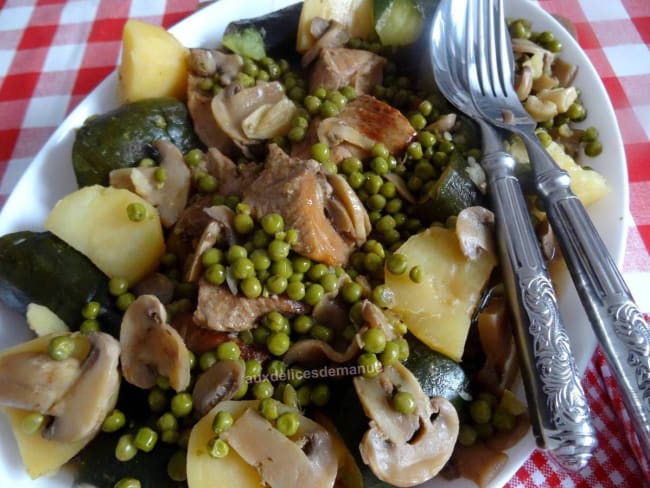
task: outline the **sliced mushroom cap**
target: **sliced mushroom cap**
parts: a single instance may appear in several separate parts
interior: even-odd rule
[[[322,49],[327,48],[339,47],[345,45],[350,39],[350,35],[344,25],[334,20],[327,20],[316,16],[312,21],[310,25],[310,31],[313,36],[317,38],[315,44],[303,55],[302,62],[302,66],[306,67],[318,57]]]
[[[265,484],[274,488],[294,488],[304,486],[312,488],[333,488],[337,472],[337,461],[329,433],[322,426],[301,415],[299,431],[290,438],[281,433],[267,420],[254,410],[248,409],[230,428],[221,434],[222,438],[249,464],[257,469]]]
[[[351,360],[358,355],[361,349],[357,341],[351,341],[345,351],[341,352],[337,351],[329,344],[321,340],[313,339],[305,339],[293,343],[282,359],[288,365],[296,363],[305,364],[323,364],[328,360],[337,363],[345,363]]]
[[[375,378],[355,377],[353,381],[358,396],[366,415],[370,418],[369,429],[363,436],[360,446],[361,457],[379,479],[396,486],[403,487],[415,486],[432,478],[442,469],[452,454],[459,429],[459,419],[454,407],[446,398],[438,397],[428,400],[414,376],[400,362],[388,367]],[[393,391],[398,388],[413,394],[417,408],[413,414],[402,414],[394,409],[391,402]]]
[[[494,238],[492,230],[494,219],[494,214],[486,208],[478,206],[463,209],[458,215],[456,223],[456,232],[463,254],[470,259],[475,259],[483,252],[494,253]]]
[[[24,351],[0,357],[0,405],[32,411],[46,414],[55,402],[64,395],[69,388],[78,378],[81,372],[79,360],[73,357],[58,361],[51,358],[49,354],[40,352]]]
[[[522,71],[515,78],[515,90],[517,93],[519,100],[522,101],[526,99],[531,92],[533,85],[533,75],[531,67],[528,65],[524,65]]]
[[[241,361],[229,360],[216,361],[217,362],[199,376],[192,393],[193,405],[195,409],[201,416],[205,414],[221,401],[225,401],[231,399],[241,388],[245,381],[245,369]]]
[[[167,141],[156,140],[153,144],[160,154],[161,158],[160,167],[166,170],[166,179],[162,184],[155,178],[156,168],[122,168],[111,171],[109,178],[111,186],[128,189],[142,197],[157,208],[161,221],[165,227],[170,227],[175,224],[187,204],[190,187],[190,172],[179,149],[173,144]]]
[[[121,325],[120,335],[122,372],[126,381],[138,387],[146,389],[154,386],[159,376],[166,376],[174,390],[181,391],[188,387],[190,380],[190,354],[182,339],[176,330],[166,323],[167,313],[161,302],[154,295],[142,295],[131,304],[125,313]]]
[[[221,230],[220,225],[215,221],[211,221],[205,228],[198,242],[185,273],[185,282],[197,282],[200,277],[203,268],[202,263],[202,255],[216,244],[219,234]]]
[[[338,222],[334,221],[335,226],[338,232],[351,239],[358,245],[364,244],[371,230],[371,226],[368,214],[363,204],[356,193],[345,179],[345,178],[338,174],[328,174],[326,178],[333,191],[333,198],[329,203],[336,202],[339,204],[339,210],[343,210],[346,217],[341,220],[341,214]],[[328,205],[328,210],[332,211],[332,207]],[[341,229],[337,223],[343,224]]]
[[[50,440],[67,443],[89,438],[95,435],[99,430],[106,416],[115,406],[119,392],[120,376],[118,368],[120,351],[120,344],[110,335],[100,332],[93,332],[85,334],[90,344],[90,351],[81,364],[81,370],[78,379],[52,407],[49,413],[54,415],[54,420],[42,432],[43,437]]]
[[[394,340],[397,336],[393,327],[388,320],[382,309],[367,299],[362,301],[361,314],[364,321],[370,328],[376,328],[382,331],[387,340]],[[393,299],[389,299],[390,302]]]

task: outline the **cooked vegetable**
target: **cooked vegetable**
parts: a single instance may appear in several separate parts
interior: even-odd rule
[[[328,20],[336,20],[345,26],[352,37],[357,37],[363,39],[367,38],[374,30],[372,14],[373,0],[306,0],[303,5],[298,26],[298,30],[296,48],[298,52],[305,53],[314,43],[316,39],[311,30],[311,22],[318,17]]]
[[[434,226],[412,237],[396,251],[406,256],[410,267],[421,266],[425,278],[418,284],[405,275],[386,274],[386,286],[393,291],[395,298],[393,310],[399,314],[412,333],[431,348],[458,361],[462,355],[473,312],[477,305],[482,291],[496,263],[496,257],[490,253],[482,253],[473,261],[463,255],[455,232],[445,228]]]
[[[27,305],[26,315],[26,319],[30,328],[35,332],[37,336],[44,336],[55,333],[64,333],[69,331],[68,327],[55,313],[45,306],[32,303]]]
[[[131,19],[127,21],[124,27],[122,43],[122,59],[118,70],[119,84],[119,95],[122,101],[127,103],[149,98],[173,97],[183,101],[186,97],[187,70],[186,63],[187,49],[171,34],[162,27]]]
[[[72,329],[76,329],[81,321],[81,309],[90,301],[95,301],[101,304],[101,312],[99,318],[106,329],[114,332],[119,325],[120,320],[108,292],[108,278],[83,255],[49,232],[37,233],[26,231],[6,235],[0,238],[0,299],[9,307],[24,315],[28,305],[34,303],[47,307]]]
[[[397,46],[401,46],[415,42],[418,38],[424,26],[424,17],[416,2],[412,0],[374,0],[373,13],[375,29],[383,45]]]
[[[231,24],[224,34],[222,40],[223,45],[235,53],[245,57],[251,58],[258,61],[266,56],[263,34],[258,29],[251,27],[240,29]]]
[[[147,202],[130,191],[94,185],[69,194],[58,202],[47,217],[44,227],[86,256],[110,278],[124,278],[128,284],[134,284],[156,268],[165,249],[161,224],[157,211]],[[139,203],[146,208],[147,218],[140,222],[134,222],[128,217],[127,206],[132,203]]]
[[[127,104],[105,114],[100,115],[85,122],[76,133],[72,156],[74,170],[79,186],[87,186],[95,184],[107,185],[110,170],[133,166],[144,158],[155,156],[150,144],[159,139],[171,141],[184,153],[198,146],[198,142],[194,133],[185,105],[179,101],[172,98],[153,98]]]

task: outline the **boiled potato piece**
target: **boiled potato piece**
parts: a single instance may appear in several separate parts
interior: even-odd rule
[[[27,307],[26,315],[26,319],[29,326],[39,337],[55,333],[65,333],[69,331],[69,329],[65,323],[54,313],[48,307],[34,303],[30,303]]]
[[[410,238],[396,251],[407,257],[409,268],[418,265],[423,269],[424,279],[418,284],[410,280],[408,272],[397,276],[386,271],[386,284],[393,292],[395,297],[393,309],[407,325],[411,333],[434,350],[446,355],[457,361],[461,359],[470,325],[472,315],[480,299],[481,293],[497,261],[493,254],[486,252],[481,253],[475,260],[470,260],[462,252],[455,232],[445,228],[434,226]]]
[[[225,458],[212,458],[208,452],[208,442],[216,436],[212,429],[212,421],[218,411],[229,411],[235,420],[249,408],[257,408],[258,401],[226,401],[218,404],[193,427],[188,444],[187,471],[187,482],[189,488],[200,488],[213,485],[214,480],[219,480],[220,486],[225,486],[243,488],[262,488],[264,484],[256,469],[244,461],[235,450],[231,449]]]
[[[46,475],[54,473],[80,451],[91,439],[82,440],[71,443],[64,443],[47,440],[38,434],[28,435],[22,430],[22,420],[32,412],[14,408],[5,407],[1,409],[5,414],[12,430],[27,474],[33,479]],[[11,354],[23,352],[47,352],[49,342],[56,334],[40,337],[5,350],[0,353],[0,357]],[[87,345],[86,341],[76,341],[80,348],[74,352],[74,356],[81,359],[88,353],[88,349],[82,346]]]
[[[365,38],[374,31],[373,20],[373,0],[305,0],[299,21],[297,37],[297,51],[301,53],[305,52],[314,44],[316,40],[310,31],[311,22],[316,16],[329,20],[336,20],[345,26],[352,37]]]
[[[146,201],[137,195],[127,190],[95,185],[80,189],[66,196],[57,203],[46,219],[45,228],[86,256],[102,271],[108,276],[124,278],[132,285],[156,268],[165,249],[161,224],[157,211]],[[140,221],[131,221],[127,214],[127,206],[132,203],[142,205],[146,210],[146,217]]]
[[[147,98],[172,97],[182,100],[186,99],[187,67],[186,62],[187,50],[176,38],[161,27],[136,20],[128,20],[124,27],[123,33],[122,56],[118,72],[120,98],[125,102],[131,102]]]
[[[562,146],[553,140],[546,149],[547,151],[561,169],[565,170],[569,175],[571,179],[570,188],[583,205],[587,206],[603,197],[611,191],[604,177],[596,171],[584,168],[575,162],[574,159],[567,154]],[[516,138],[510,147],[510,152],[516,160],[522,163],[529,163],[529,158],[523,141]]]

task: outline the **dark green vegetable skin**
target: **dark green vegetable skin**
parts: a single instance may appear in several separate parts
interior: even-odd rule
[[[37,232],[24,231],[10,234],[0,237],[0,300],[10,308],[24,315],[28,304],[33,303],[45,306],[55,313],[72,329],[77,329],[82,320],[81,309],[88,301],[98,301],[101,305],[100,321],[105,331],[115,334],[119,332],[120,314],[115,308],[108,292],[108,278],[83,255],[49,232]]]
[[[437,353],[409,334],[407,338],[410,350],[410,356],[404,364],[414,375],[422,387],[425,394],[430,397],[443,396],[452,402],[457,409],[462,407],[463,402],[470,399],[468,391],[469,381],[464,371],[459,364],[443,355]],[[354,387],[349,379],[345,379],[332,386],[332,398],[338,398],[331,405],[326,412],[330,417],[348,448],[353,455],[361,471],[364,482],[364,488],[392,488],[392,486],[376,478],[368,466],[363,463],[359,453],[359,445],[364,434],[368,428],[368,419],[365,415],[357,397]]]
[[[124,105],[115,110],[88,120],[77,132],[72,151],[73,167],[79,187],[97,184],[108,185],[110,171],[115,169],[134,166],[143,158],[157,156],[151,144],[158,139],[167,140],[173,143],[184,153],[201,145],[193,131],[191,120],[186,107],[182,102],[172,98],[159,98],[139,101]]]

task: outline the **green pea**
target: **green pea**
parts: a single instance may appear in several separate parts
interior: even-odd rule
[[[98,302],[87,302],[81,310],[81,316],[86,319],[92,320],[98,317],[102,307]]]
[[[586,129],[585,130],[581,137],[581,141],[584,142],[592,142],[598,140],[599,136],[598,129],[597,131],[596,127],[591,126]]]
[[[363,347],[364,351],[377,354],[382,352],[386,345],[386,336],[380,329],[376,328],[371,328],[363,333],[362,337]]]
[[[208,351],[201,354],[199,358],[199,366],[202,371],[205,371],[211,367],[217,360],[216,354],[212,351]]]
[[[293,412],[285,412],[277,418],[276,423],[276,428],[282,433],[286,436],[292,436],[296,434],[300,425],[300,421],[298,415]]]
[[[314,281],[318,281],[330,271],[327,266],[321,263],[317,263],[312,265],[307,272],[307,276],[310,280]]]
[[[221,264],[215,264],[208,267],[204,273],[206,280],[212,284],[218,286],[224,283],[226,278],[226,268]]]
[[[225,431],[230,428],[234,424],[234,420],[232,416],[229,412],[225,411],[220,411],[215,414],[212,424],[212,429],[214,433],[218,434]]]
[[[295,256],[292,261],[292,268],[294,272],[301,273],[305,273],[309,270],[312,265],[311,261],[307,258],[302,256]]]
[[[349,157],[342,160],[340,164],[341,164],[341,168],[342,172],[348,176],[355,172],[359,172],[363,170],[363,165],[359,158],[353,157]]]
[[[230,264],[234,263],[237,259],[246,258],[248,257],[248,253],[247,249],[243,246],[239,245],[231,245],[226,253],[226,261]]]
[[[510,24],[510,32],[513,38],[527,39],[531,36],[530,28],[526,26],[525,22],[521,20],[518,20]]]
[[[290,250],[290,245],[282,240],[275,239],[268,245],[268,252],[269,256],[272,260],[276,261],[283,258],[287,258],[289,254]]]
[[[280,276],[288,279],[293,273],[293,269],[291,261],[286,257],[275,260],[271,267],[271,273],[277,276]]]
[[[360,367],[360,371],[364,377],[368,378],[372,378],[377,376],[382,370],[382,366],[377,357],[374,353],[365,352],[360,355],[357,359],[357,363]]]
[[[276,359],[271,360],[267,367],[266,371],[269,376],[274,377],[280,378],[284,377],[287,368],[285,363],[283,361]],[[271,381],[276,381],[275,379]]]
[[[263,289],[262,285],[259,279],[255,277],[249,277],[242,280],[239,284],[239,288],[244,294],[247,298],[256,298],[262,295]]]
[[[220,249],[212,247],[204,252],[201,256],[202,265],[207,268],[215,264],[219,264],[223,261],[224,257],[223,251]]]
[[[312,145],[311,150],[311,157],[317,161],[321,163],[325,163],[325,162],[329,161],[330,153],[329,145],[319,142]]]
[[[166,168],[162,167],[157,167],[154,172],[153,175],[154,179],[159,183],[163,183],[166,181],[167,177],[167,173]]]
[[[167,406],[168,401],[164,391],[157,387],[153,387],[150,391],[148,395],[148,404],[150,409],[154,412],[159,412],[164,411]]]
[[[287,286],[286,293],[289,298],[293,300],[298,301],[302,300],[305,296],[306,292],[306,288],[304,283],[300,282],[290,282]]]
[[[151,452],[154,448],[158,440],[158,435],[156,431],[148,427],[141,427],[136,433],[134,440],[134,445],[140,450],[146,452]]]
[[[260,402],[258,408],[263,417],[270,421],[277,419],[279,415],[278,403],[275,399],[271,398],[263,398]]]
[[[545,44],[546,48],[553,53],[558,53],[562,51],[563,47],[563,46],[560,40],[556,39],[553,40]]]
[[[71,356],[75,349],[75,340],[71,337],[67,335],[62,335],[52,338],[48,345],[48,352],[51,358],[58,361],[65,360]]]
[[[410,348],[408,343],[406,339],[402,338],[398,338],[395,342],[398,344],[399,348],[399,358],[397,358],[401,361],[405,361],[409,357],[410,353]]]
[[[416,404],[414,396],[410,392],[404,391],[398,391],[393,397],[392,401],[393,403],[393,407],[399,412],[405,415],[411,414],[415,412],[416,408]]]
[[[397,198],[393,198],[387,201],[386,205],[384,208],[384,212],[391,215],[394,215],[395,220],[397,216],[395,214],[399,213],[402,208],[403,202],[398,196]],[[402,224],[396,221],[396,225],[400,225]],[[405,219],[404,215],[401,216]]]
[[[591,157],[595,157],[602,153],[603,148],[601,143],[600,142],[596,140],[597,141],[592,141],[587,143],[584,150],[586,155]]]
[[[113,488],[141,488],[141,483],[138,479],[129,477],[126,477],[121,479],[115,483]]]
[[[337,91],[332,91],[332,92],[328,94],[328,99],[336,105],[337,109],[342,110],[346,105],[348,101],[347,97],[346,97],[341,93]]]
[[[85,333],[93,332],[101,330],[100,322],[98,320],[94,319],[86,319],[81,323],[80,328],[79,327],[80,332]]]
[[[460,445],[468,447],[475,444],[478,436],[477,432],[472,426],[465,424],[461,424],[459,428],[458,438],[457,441]]]
[[[278,295],[284,293],[288,285],[288,279],[282,276],[272,275],[266,282],[266,286],[269,292],[273,294]]]
[[[254,276],[255,272],[255,268],[253,263],[250,259],[246,258],[240,258],[231,263],[230,269],[234,278],[241,280]]]
[[[230,453],[230,448],[228,444],[222,439],[215,437],[209,441],[208,448],[208,452],[211,457],[216,458],[225,458]]]
[[[254,229],[255,225],[253,220],[250,215],[241,213],[242,214],[236,214],[233,220],[233,225],[235,232],[241,235],[246,235],[251,233]]]
[[[107,432],[115,432],[119,430],[125,426],[126,422],[126,418],[123,412],[117,409],[113,409],[104,420],[102,424],[102,431]]]
[[[332,291],[336,290],[338,286],[338,282],[339,278],[337,277],[335,273],[327,273],[320,279],[320,283],[326,293],[332,292]]]
[[[321,104],[321,99],[313,95],[309,95],[304,98],[303,103],[308,112],[313,115],[319,112]]]
[[[471,402],[469,411],[472,419],[476,424],[484,424],[489,423],[492,417],[492,409],[488,401],[483,399],[478,399]]]
[[[190,166],[198,166],[203,160],[203,152],[199,149],[193,149],[186,153],[184,157],[186,163]]]
[[[363,250],[369,253],[374,253],[379,256],[383,259],[385,256],[385,252],[381,243],[374,239],[370,239],[364,243]]]
[[[350,173],[348,177],[348,182],[351,187],[356,190],[360,189],[366,182],[366,176],[359,171],[355,171]]]
[[[127,292],[117,297],[116,301],[116,305],[118,309],[122,311],[126,311],[129,306],[135,301],[135,297],[131,292]]]
[[[310,331],[310,336],[315,339],[320,340],[324,342],[331,342],[334,336],[334,331],[330,328],[324,325],[320,324],[314,324]]]
[[[318,283],[313,283],[308,285],[305,292],[304,301],[309,305],[314,306],[320,302],[323,297],[325,293],[323,286]]]
[[[339,108],[336,103],[329,100],[324,100],[321,104],[319,110],[319,114],[324,118],[335,117],[339,112]]]
[[[241,354],[240,349],[236,342],[232,341],[225,341],[220,344],[217,348],[216,353],[218,360],[235,360],[239,359]]]
[[[316,406],[321,407],[328,403],[330,396],[330,389],[328,385],[322,383],[314,386],[311,391],[310,398],[311,403]]]
[[[182,482],[186,480],[187,475],[186,460],[187,456],[185,451],[181,450],[173,454],[168,462],[167,467],[167,473],[170,478],[171,479],[176,482]]]
[[[387,181],[380,186],[379,194],[381,195],[388,199],[391,198],[395,197],[396,193],[396,187],[393,182]]]
[[[171,412],[178,418],[184,417],[189,415],[192,410],[193,406],[192,398],[190,394],[186,392],[181,392],[173,396],[170,403]]]
[[[302,315],[297,315],[293,320],[292,327],[295,332],[299,334],[304,334],[308,333],[314,324],[313,320],[310,316]]]
[[[390,341],[386,343],[386,344],[379,358],[381,362],[384,366],[388,366],[395,363],[399,360],[400,352],[400,348],[398,343],[394,341]]]
[[[369,209],[374,210],[380,211],[385,207],[386,203],[386,198],[382,195],[378,193],[370,196],[368,200],[367,205]]]
[[[247,394],[249,386],[248,387],[249,383],[248,382],[244,382],[241,386],[239,390],[237,391],[233,397],[233,400],[237,400],[241,399]]]
[[[325,88],[321,87],[318,87],[314,89],[313,94],[316,97],[322,100],[326,98],[327,94],[327,90]]]
[[[348,303],[352,304],[359,301],[362,296],[363,290],[362,286],[358,283],[354,282],[346,282],[341,289],[341,295],[344,301]]]
[[[425,117],[420,113],[414,113],[409,119],[410,122],[413,127],[417,130],[421,130],[425,128],[427,124],[427,121]]]
[[[178,422],[175,416],[171,412],[166,412],[157,419],[156,425],[158,429],[162,432],[167,431],[177,431],[178,427]]]
[[[372,173],[366,173],[366,180],[364,185],[364,189],[371,195],[378,193],[384,181],[383,181],[382,177],[376,174]]]
[[[137,202],[133,202],[128,204],[126,210],[128,219],[133,222],[140,222],[146,219],[147,215],[147,210],[145,206],[141,203]]]
[[[401,275],[405,273],[407,269],[408,262],[408,258],[404,254],[398,253],[394,253],[386,259],[386,267],[390,273],[397,275]]]
[[[108,285],[109,293],[114,296],[118,296],[128,291],[129,285],[127,280],[123,278],[119,278],[115,277],[110,279]]]
[[[120,461],[125,462],[130,460],[134,458],[137,454],[138,450],[134,442],[134,436],[131,434],[125,434],[120,437],[116,445],[115,452],[115,457]]]
[[[280,356],[284,354],[289,348],[291,343],[289,337],[286,333],[282,332],[273,332],[268,338],[266,343],[268,349],[270,353],[276,356]]]
[[[411,268],[409,272],[409,277],[413,283],[421,283],[424,278],[424,273],[422,268],[420,265],[416,265]]]
[[[39,432],[45,424],[46,420],[45,416],[37,412],[34,412],[27,415],[22,419],[21,424],[21,430],[27,435],[33,435]]]
[[[371,273],[377,272],[383,267],[384,261],[382,257],[377,254],[373,252],[367,252],[364,257],[364,266],[367,271]]]
[[[255,359],[250,359],[245,361],[245,374],[246,378],[255,378],[261,375],[262,371],[262,365],[260,361]]]
[[[271,398],[273,394],[274,389],[272,384],[267,378],[257,383],[253,384],[252,389],[252,393],[255,398],[259,400],[266,398]]]
[[[296,392],[297,399],[299,406],[303,408],[309,405],[311,401],[310,399],[311,395],[311,391],[312,387],[308,383],[299,387]]]

